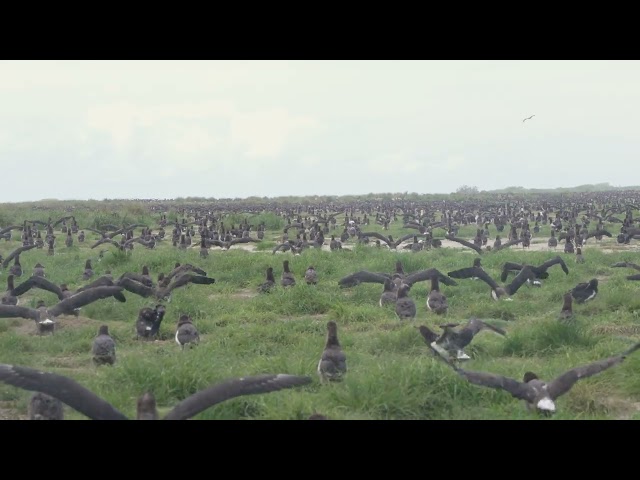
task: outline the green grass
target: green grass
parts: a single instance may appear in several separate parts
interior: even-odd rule
[[[117,255],[110,246],[102,262],[97,262],[99,249],[89,249],[97,235],[87,231],[87,242],[66,248],[58,227],[55,256],[36,248],[21,255],[25,281],[37,261],[45,265],[48,280],[77,288],[85,283],[81,280],[85,259],[93,259],[96,276],[111,268],[114,278],[126,271],[140,272],[146,264],[154,275],[170,271],[175,262],[195,264],[217,280],[210,286],[193,285],[175,291],[161,329],[161,342],[137,342],[134,326],[139,309],[158,303],[126,292],[126,304],[108,298],[84,307],[80,318],[64,316],[56,335],[42,338],[34,335],[35,325],[27,319],[0,319],[0,361],[69,375],[128,415],[135,416],[135,399],[147,389],[156,395],[161,412],[208,385],[228,378],[266,373],[287,373],[313,376],[313,383],[305,387],[226,401],[199,414],[196,419],[303,419],[316,411],[335,419],[538,419],[507,393],[470,385],[432,355],[415,327],[423,323],[435,329],[446,320],[429,312],[425,304],[429,282],[417,283],[410,293],[419,310],[415,322],[399,322],[392,308],[377,307],[382,285],[365,284],[349,289],[339,289],[337,280],[358,270],[392,272],[398,258],[407,272],[434,267],[445,272],[471,265],[476,254],[445,248],[409,254],[346,244],[352,251],[334,252],[307,250],[299,256],[270,253],[285,221],[280,216],[264,213],[229,217],[229,223],[265,221],[270,228],[256,254],[233,248],[226,253],[214,248],[207,259],[199,258],[199,245],[185,251],[172,247],[169,239],[150,251],[137,244],[130,255]],[[539,263],[561,254],[571,270],[567,276],[555,265],[541,288],[522,287],[511,302],[493,302],[486,283],[458,279],[458,287],[440,286],[450,301],[446,322],[464,322],[473,316],[492,321],[509,332],[506,339],[483,331],[466,350],[472,358],[464,368],[504,374],[519,379],[529,370],[548,380],[572,367],[620,352],[640,339],[640,283],[623,280],[631,271],[610,268],[610,264],[621,260],[638,261],[638,252],[632,248],[604,254],[592,239],[583,251],[587,262],[577,265],[572,255],[549,251],[523,252],[521,247],[482,254],[483,267],[497,280],[504,261]],[[558,401],[557,419],[599,419],[638,418],[640,399],[640,353],[613,369],[581,382]],[[315,370],[325,342],[326,322],[335,320],[350,369],[342,383],[321,386]],[[82,209],[76,212],[81,227],[103,222],[141,221],[155,227],[159,215],[132,206],[114,213],[105,204],[94,202],[104,210],[97,214]],[[597,276],[600,280],[600,294],[587,305],[574,305],[575,323],[564,325],[557,321],[564,291]],[[91,343],[100,324],[108,324],[119,348],[116,366],[95,368],[91,361]],[[177,320],[181,313],[191,314],[202,338],[199,347],[182,352],[173,339]],[[293,288],[258,296],[257,289],[271,265],[278,281],[286,258],[299,283]],[[0,407],[24,416],[30,393],[0,383]],[[0,211],[6,221],[62,216],[63,211],[32,212],[23,207],[15,212]],[[55,295],[34,289],[20,299],[23,305],[34,306],[38,298],[54,305]],[[303,283],[304,270],[311,264],[318,270],[319,284],[314,288]],[[16,230],[11,242],[0,241],[0,254],[5,256],[20,245]],[[387,233],[395,237],[407,232],[400,216]],[[476,226],[462,227],[458,236],[472,239]],[[86,418],[67,406],[65,415],[72,420]],[[534,239],[548,239],[550,227],[544,226]],[[373,224],[366,229],[381,231],[381,227]],[[491,226],[490,245],[497,233]],[[341,235],[341,226],[330,233]],[[0,275],[3,283],[8,270]]]

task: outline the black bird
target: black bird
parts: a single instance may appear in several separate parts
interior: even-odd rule
[[[266,281],[259,286],[258,291],[262,293],[269,293],[276,285],[272,267],[268,267],[266,273]]]
[[[536,280],[544,279],[548,278],[549,274],[547,271],[549,267],[559,264],[567,276],[569,272],[567,265],[559,255],[554,258],[549,260],[538,266],[526,264],[518,264],[511,262],[507,262],[503,265],[501,277],[502,282],[506,281],[510,271],[520,271],[525,265],[534,273]],[[541,284],[539,282],[534,281],[534,284]]]
[[[531,116],[524,119],[523,120],[522,122],[524,123],[527,119],[528,120],[532,119],[535,115],[536,114],[532,115]]]
[[[0,381],[25,390],[42,392],[55,398],[84,415],[93,420],[128,420],[130,419],[109,403],[81,385],[71,378],[53,373],[39,371],[28,367],[5,364],[0,364]],[[163,419],[168,420],[186,420],[223,401],[240,396],[266,393],[308,384],[312,382],[311,377],[282,374],[264,374],[255,376],[231,379],[211,386],[192,395],[178,403]],[[137,420],[155,420],[160,418],[156,406],[155,396],[148,392],[139,398],[137,408]]]
[[[158,334],[162,320],[166,312],[165,305],[157,304],[154,309],[147,307],[142,308],[139,312],[136,322],[136,329],[137,339],[143,338],[147,339],[152,338]]]
[[[576,302],[581,304],[586,302],[595,298],[598,292],[598,279],[593,278],[588,282],[580,283],[570,291]]]
[[[443,329],[443,333],[439,336],[427,327],[423,325],[418,328],[426,343],[450,360],[466,360],[470,358],[464,351],[465,347],[470,344],[473,339],[480,331],[485,330],[491,331],[500,335],[506,336],[506,332],[499,328],[486,323],[476,318],[471,318],[464,327],[456,332],[453,329],[461,324],[453,323],[439,326]]]
[[[64,411],[63,404],[57,399],[43,393],[35,392],[31,397],[29,402],[28,413],[29,420],[64,420]]]
[[[152,296],[162,301],[170,301],[172,292],[174,289],[182,287],[190,283],[203,285],[207,285],[215,283],[215,279],[209,277],[187,273],[175,277],[175,280],[165,287],[159,285],[155,287],[150,287],[130,278],[122,278],[118,281],[118,285],[133,293],[146,298]]]
[[[447,360],[431,347],[438,356],[454,369],[457,373],[471,383],[477,385],[497,389],[504,389],[514,397],[525,401],[528,409],[534,409],[538,412],[549,414],[555,413],[556,409],[555,401],[562,395],[568,392],[578,380],[595,375],[624,361],[626,357],[640,348],[640,342],[621,354],[572,369],[560,375],[550,382],[541,381],[534,372],[526,372],[522,382],[504,376],[483,372],[475,372],[463,370]]]
[[[535,278],[535,275],[528,266],[524,266],[510,284],[503,287],[499,286],[483,269],[476,267],[465,268],[450,272],[447,275],[452,278],[471,278],[476,277],[489,285],[491,289],[491,295],[494,300],[498,300],[503,297],[510,301],[512,297],[524,283]]]
[[[73,314],[74,310],[95,301],[113,296],[118,299],[117,295],[122,293],[122,287],[99,287],[88,290],[72,296],[61,301],[51,307],[46,307],[42,301],[39,301],[36,309],[27,307],[4,305],[0,305],[0,318],[7,318],[20,317],[35,320],[37,326],[40,333],[44,331],[52,331],[54,327],[56,317],[62,314]],[[39,277],[31,277],[36,278],[42,279]]]

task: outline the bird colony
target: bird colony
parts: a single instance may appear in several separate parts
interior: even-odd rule
[[[0,419],[54,420],[87,418],[96,420],[222,418],[339,419],[640,418],[640,389],[628,379],[640,372],[640,361],[632,354],[640,348],[640,255],[638,250],[640,193],[615,191],[593,194],[471,197],[416,200],[394,197],[333,199],[174,202],[154,200],[136,201],[139,221],[126,220],[127,202],[98,207],[86,202],[67,202],[63,210],[41,204],[4,207],[0,228],[0,274],[6,284],[0,307]]]

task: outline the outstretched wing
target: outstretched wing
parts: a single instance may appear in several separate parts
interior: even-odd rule
[[[466,379],[470,383],[477,385],[495,389],[501,389],[507,391],[514,397],[523,400],[531,402],[535,400],[535,394],[533,390],[528,388],[526,384],[505,376],[484,372],[476,372],[463,370],[458,368],[457,373]]]
[[[633,347],[621,354],[583,366],[572,369],[561,375],[547,385],[547,390],[551,398],[555,400],[558,397],[569,391],[578,380],[595,375],[622,362],[626,357],[640,348],[640,343],[636,343]]]
[[[157,291],[154,288],[146,286],[141,283],[126,277],[125,277],[118,280],[118,285],[130,292],[146,298],[153,295]]]
[[[361,283],[377,283],[384,284],[386,279],[390,278],[390,276],[384,274],[376,273],[365,271],[360,271],[347,276],[339,280],[338,283],[341,288],[353,287]]]
[[[5,305],[0,305],[0,318],[15,318],[19,317],[38,321],[39,315],[37,310],[30,308],[21,306]]]
[[[533,280],[535,277],[535,275],[529,266],[524,266],[520,272],[506,288],[510,296],[515,294],[522,285],[529,279]]]
[[[636,274],[636,275],[627,276],[626,279],[629,280],[640,280],[640,274]]]
[[[167,294],[173,290],[177,288],[182,287],[190,283],[205,285],[206,284],[211,284],[215,283],[215,279],[210,277],[188,273],[184,273],[175,278],[175,279],[167,288]]]
[[[39,371],[28,367],[5,364],[0,364],[0,381],[25,390],[41,392],[53,397],[93,420],[128,420],[128,418],[107,402],[72,379],[61,375]]]
[[[478,246],[461,238],[453,236],[454,235],[446,235],[445,238],[451,241],[457,242],[458,243],[466,247],[470,248],[474,250],[479,254],[482,254],[482,249]]]
[[[20,296],[28,291],[32,288],[38,288],[49,291],[57,296],[59,300],[64,300],[64,295],[60,287],[54,284],[50,281],[45,278],[37,276],[32,276],[24,282],[19,285],[12,291],[15,296]]]
[[[122,294],[123,287],[117,286],[108,286],[104,287],[98,287],[86,290],[76,294],[62,301],[47,310],[54,317],[64,313],[69,313],[75,310],[100,299],[104,299],[112,296],[121,302],[126,302],[126,298]]]
[[[640,271],[640,266],[634,263],[628,262],[619,262],[611,265],[612,268],[620,268],[618,267],[626,268],[626,267],[635,269],[636,270]]]
[[[36,247],[35,243],[34,245],[30,245],[22,246],[16,249],[12,252],[9,255],[3,262],[2,264],[2,268],[6,268],[9,264],[11,260],[12,260],[18,255],[25,251],[30,250]]]
[[[476,277],[482,280],[490,286],[494,290],[498,288],[498,284],[481,268],[475,267],[469,267],[450,272],[447,275],[452,278],[469,278]]]
[[[567,266],[563,259],[559,256],[556,256],[556,257],[545,262],[537,268],[540,269],[545,270],[554,265],[559,264],[560,264],[563,271],[568,275],[569,271]]]
[[[412,286],[416,283],[422,281],[429,280],[437,276],[440,282],[446,285],[452,286],[456,286],[458,282],[456,282],[447,276],[443,274],[438,270],[434,268],[430,268],[422,271],[415,272],[406,276],[402,281],[405,284]]]
[[[365,232],[367,233],[362,233],[362,236],[373,237],[377,238],[386,243],[387,245],[391,246],[391,243],[389,238],[383,235],[378,232]]]
[[[512,240],[506,243],[504,243],[499,246],[494,248],[493,251],[496,251],[504,249],[522,242],[523,240],[521,237],[520,239],[514,240]]]
[[[519,271],[523,268],[523,264],[519,264],[512,262],[506,262],[503,266],[500,280],[504,282],[506,281],[508,277],[508,273],[511,271]]]
[[[589,233],[584,237],[585,240],[595,236],[603,236],[612,237],[612,234],[609,232],[605,230],[596,230],[596,231]]]
[[[282,374],[266,374],[256,376],[239,378],[226,381],[196,393],[177,404],[164,418],[164,420],[186,420],[214,405],[229,399],[240,396],[266,393],[294,387],[311,383],[312,379],[307,376],[301,376]]]

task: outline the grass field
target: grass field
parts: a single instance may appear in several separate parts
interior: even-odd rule
[[[255,253],[233,247],[227,252],[213,247],[208,258],[201,260],[196,235],[193,248],[183,251],[171,246],[169,227],[167,239],[152,251],[136,245],[131,255],[114,254],[113,246],[98,263],[99,248],[89,249],[97,235],[87,232],[86,243],[64,247],[64,235],[57,230],[56,254],[48,257],[45,249],[34,249],[20,255],[24,273],[15,283],[25,281],[38,261],[46,267],[47,278],[57,284],[68,283],[70,290],[81,286],[85,260],[92,258],[96,277],[110,269],[115,278],[126,271],[138,272],[147,264],[154,278],[161,272],[170,272],[175,262],[195,264],[217,280],[212,286],[191,285],[175,291],[161,328],[161,341],[136,341],[134,325],[139,309],[158,303],[126,292],[127,303],[105,299],[82,308],[81,317],[62,316],[55,336],[37,337],[33,320],[0,318],[0,362],[27,366],[71,376],[129,416],[135,416],[136,398],[147,389],[156,395],[161,413],[200,389],[227,378],[267,373],[312,375],[313,383],[304,387],[229,400],[200,413],[195,419],[304,419],[316,411],[334,419],[536,419],[541,417],[527,412],[522,403],[504,392],[471,385],[433,356],[415,327],[424,323],[437,331],[444,319],[428,311],[425,304],[430,282],[417,283],[409,293],[419,307],[415,322],[398,321],[393,308],[378,307],[382,285],[366,283],[350,289],[340,289],[337,282],[343,276],[361,270],[391,273],[398,258],[408,273],[434,266],[444,273],[471,265],[477,254],[467,249],[442,248],[414,253],[345,244],[351,251],[331,252],[312,249],[293,257],[291,253],[270,254],[283,231],[270,229]],[[548,224],[533,239],[544,242],[545,247],[524,252],[521,246],[482,254],[483,268],[498,281],[502,263],[509,261],[537,264],[561,254],[570,268],[569,276],[555,265],[541,288],[523,286],[510,301],[493,302],[486,283],[459,279],[457,287],[440,286],[450,301],[446,322],[465,322],[472,317],[491,320],[509,333],[506,339],[483,331],[465,351],[472,357],[463,368],[503,374],[521,380],[525,371],[533,371],[548,381],[568,369],[622,351],[640,340],[640,283],[624,280],[633,270],[609,267],[614,261],[639,261],[638,243],[619,247],[614,240],[619,227],[610,226],[614,237],[599,243],[592,238],[583,249],[586,263],[577,265],[573,255],[547,250]],[[640,353],[596,377],[579,381],[571,391],[557,401],[558,412],[552,419],[640,419]],[[320,385],[316,372],[329,320],[335,320],[349,370],[343,383]],[[579,283],[599,278],[599,295],[590,303],[574,306],[575,322],[568,325],[557,322],[564,293]],[[95,368],[91,360],[91,344],[100,324],[107,324],[118,346],[116,366]],[[30,393],[0,383],[0,419],[25,418]],[[257,288],[264,280],[266,267],[272,266],[278,283],[284,259],[288,259],[299,284],[289,290],[279,287],[270,294],[257,294]],[[177,319],[183,312],[191,315],[201,335],[201,345],[183,352],[173,339]],[[38,298],[55,305],[56,295],[35,288],[19,299],[22,305],[34,307]],[[310,264],[317,268],[319,284],[315,287],[304,285],[303,274]],[[18,231],[14,231],[12,242],[0,241],[0,254],[5,256],[20,245]],[[386,234],[409,234],[399,219]],[[472,239],[476,226],[461,228],[459,237]],[[66,406],[65,413],[70,420],[87,418]],[[130,221],[147,221],[150,217],[142,212]],[[489,245],[494,241],[496,230],[491,225]],[[372,224],[370,230],[382,231],[381,227]],[[9,269],[0,274],[3,283]],[[340,235],[341,227],[331,232]]]

